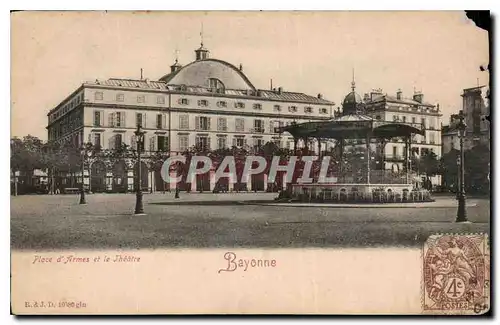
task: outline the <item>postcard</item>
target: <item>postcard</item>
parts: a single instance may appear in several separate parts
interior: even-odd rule
[[[199,314],[366,315],[489,315],[491,302],[490,163],[490,117],[489,12],[445,11],[382,12],[306,11],[298,12],[188,11],[27,11],[11,13],[11,244],[11,310],[14,315],[195,315]]]

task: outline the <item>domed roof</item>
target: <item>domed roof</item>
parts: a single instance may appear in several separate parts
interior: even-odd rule
[[[343,115],[352,114],[357,114],[363,111],[363,102],[362,98],[359,94],[355,92],[355,88],[354,73],[353,74],[353,79],[351,84],[351,88],[353,90],[348,94],[347,94],[343,101],[343,105],[342,103],[343,109],[342,113]]]
[[[354,91],[352,91],[345,97],[343,101],[343,105],[348,105],[359,104],[363,102],[362,98],[359,94]]]
[[[159,79],[173,85],[182,85],[208,87],[208,79],[217,79],[221,81],[226,89],[256,90],[255,88],[246,76],[238,68],[227,62],[215,59],[205,59],[195,61],[174,72]]]

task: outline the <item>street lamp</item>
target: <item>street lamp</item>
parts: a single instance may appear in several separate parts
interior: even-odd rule
[[[459,123],[457,127],[459,132],[460,146],[460,154],[459,163],[460,165],[459,182],[458,205],[456,222],[468,222],[466,213],[465,204],[466,199],[465,196],[465,183],[464,152],[464,140],[466,133],[466,125],[464,121],[465,117],[462,110],[461,110],[459,114]]]
[[[144,138],[145,133],[142,129],[141,124],[137,124],[137,129],[134,133],[136,137],[137,149],[137,173],[136,198],[135,215],[144,215],[143,201],[141,181],[142,181],[141,154]]]
[[[83,205],[87,204],[85,196],[84,181],[85,161],[86,163],[87,157],[91,158],[90,157],[92,154],[91,148],[91,144],[86,143],[88,144],[83,144],[80,151],[82,158],[81,165],[82,163],[81,169],[82,179],[80,191],[80,200],[79,204]]]

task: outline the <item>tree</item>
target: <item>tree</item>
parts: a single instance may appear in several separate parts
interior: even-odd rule
[[[32,176],[35,169],[39,169],[43,167],[42,156],[42,142],[39,138],[29,135],[23,138],[22,140],[16,137],[11,140],[11,158],[10,162],[11,166],[11,172],[14,176],[14,195],[18,195],[18,187],[17,172],[24,173],[26,177],[26,186],[32,186]]]
[[[441,157],[439,167],[440,173],[442,177],[442,185],[446,188],[456,193],[458,186],[458,164],[457,164],[459,156],[459,150],[453,149],[448,152]]]
[[[465,152],[465,180],[466,192],[473,193],[489,193],[490,189],[490,183],[488,179],[490,165],[490,149],[485,145],[477,145]]]

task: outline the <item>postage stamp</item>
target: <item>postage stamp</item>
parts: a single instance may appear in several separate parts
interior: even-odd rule
[[[489,311],[490,301],[490,256],[488,238],[487,234],[442,234],[430,236],[424,245],[423,256],[423,308],[425,313],[463,314],[481,314]]]

